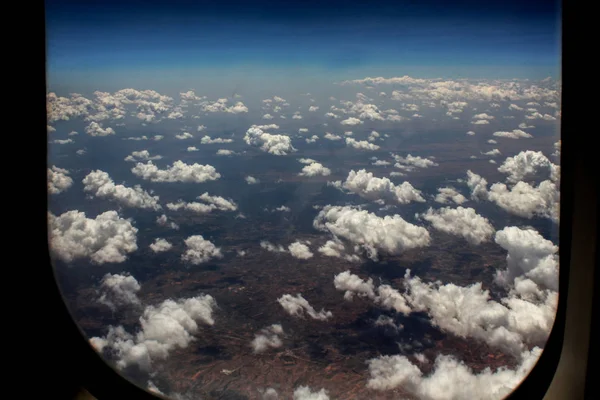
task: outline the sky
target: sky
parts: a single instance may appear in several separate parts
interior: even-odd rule
[[[182,86],[193,81],[198,84],[239,81],[275,84],[279,80],[293,86],[308,78],[316,82],[371,76],[409,76],[427,78],[529,78],[558,77],[560,57],[560,4],[556,1],[493,1],[485,2],[463,1],[377,1],[368,3],[347,1],[253,2],[154,1],[150,3],[137,0],[84,2],[49,0],[46,4],[48,81],[52,88],[72,89],[103,85],[113,87],[137,86],[148,87],[160,79],[160,85]]]

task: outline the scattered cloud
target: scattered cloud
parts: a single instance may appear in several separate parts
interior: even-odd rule
[[[293,316],[300,317],[304,317],[305,314],[307,314],[312,318],[318,320],[324,321],[333,316],[331,312],[323,309],[319,312],[316,311],[301,294],[297,294],[295,298],[291,294],[285,294],[277,300],[287,313]]]
[[[260,183],[260,180],[251,176],[247,176],[246,178],[245,176],[245,180],[247,184],[251,185]]]
[[[299,174],[301,176],[305,176],[309,177],[316,176],[329,176],[331,173],[331,169],[324,167],[321,163],[315,162],[304,166]]]
[[[493,136],[499,137],[512,138],[510,139],[528,138],[532,138],[533,136],[519,129],[515,129],[512,131],[498,131],[494,133],[493,132]]]
[[[395,255],[410,249],[427,246],[430,242],[429,232],[424,228],[408,223],[398,215],[380,217],[367,211],[345,206],[326,206],[319,213],[313,222],[313,226],[319,230],[329,232],[336,237],[345,239],[354,244],[363,248],[371,259],[376,260],[379,252]]]
[[[434,228],[443,232],[464,237],[471,245],[478,245],[483,242],[489,241],[495,231],[488,219],[481,216],[472,208],[464,208],[459,206],[455,209],[447,207],[436,210],[429,208],[427,212],[421,215],[421,217],[431,223]]]
[[[190,139],[194,137],[193,135],[188,132],[184,132],[181,134],[175,135],[175,139],[176,138],[180,140]]]
[[[305,386],[298,386],[294,391],[293,396],[293,400],[328,400],[330,399],[325,388],[318,391],[312,391],[311,387]]]
[[[85,128],[85,132],[89,135],[94,137],[99,136],[103,136],[114,135],[115,131],[111,128],[109,127],[105,129],[102,128],[102,125],[96,122],[92,122]]]
[[[179,230],[179,226],[175,223],[171,221],[172,222],[169,222],[168,217],[164,214],[163,214],[159,217],[157,217],[156,222],[159,226],[169,227],[176,230]]]
[[[257,126],[253,126],[248,129],[244,137],[244,141],[249,145],[255,146],[259,146],[262,151],[279,156],[287,155],[289,153],[297,150],[292,146],[290,137],[285,135],[273,134],[266,133]]]
[[[137,280],[132,276],[126,273],[120,274],[112,274],[108,273],[101,279],[100,289],[101,295],[98,300],[98,302],[107,306],[114,311],[119,307],[133,305],[140,305],[141,303],[136,293],[141,289],[141,287]]]
[[[358,141],[352,138],[348,137],[346,137],[346,145],[353,148],[363,150],[369,150],[373,151],[377,150],[381,147],[380,146],[370,143],[367,141]]]
[[[324,136],[324,140],[325,139],[333,141],[340,140],[343,138],[341,136],[337,135],[327,132],[326,132]]]
[[[301,259],[308,259],[313,257],[313,253],[312,253],[307,245],[298,241],[296,241],[288,246],[288,249],[291,255],[296,258]]]
[[[47,173],[48,184],[47,185],[49,194],[57,194],[61,193],[65,191],[71,187],[73,183],[73,179],[68,175],[70,171],[54,166],[50,167],[52,168],[48,168]]]
[[[278,348],[282,346],[282,342],[280,336],[284,334],[281,324],[274,324],[270,326],[262,329],[261,329],[259,333],[255,334],[255,338],[252,340],[251,345],[253,349],[254,353],[261,353],[271,348]]]
[[[442,188],[438,188],[438,193],[433,201],[443,204],[447,204],[451,201],[457,204],[461,204],[467,201],[467,199],[453,188],[449,187]]]
[[[181,257],[182,261],[197,265],[207,262],[212,259],[217,258],[222,258],[223,256],[219,248],[209,241],[204,239],[202,235],[194,235],[189,237],[184,241],[187,247],[187,249]]]
[[[342,188],[359,195],[361,197],[373,201],[386,202],[391,202],[401,204],[407,204],[411,202],[425,202],[421,192],[413,187],[410,183],[406,181],[397,186],[387,178],[376,178],[373,174],[363,169],[358,171],[351,170],[348,175],[345,182],[338,181],[333,183],[334,186]]]
[[[121,326],[115,327],[110,325],[108,333],[105,337],[91,337],[90,342],[95,349],[100,352],[109,351],[116,360],[116,368],[123,369],[132,365],[137,365],[141,370],[150,372],[154,362],[166,359],[171,351],[177,348],[186,348],[194,340],[194,336],[199,330],[199,324],[214,325],[213,312],[217,305],[213,297],[209,295],[201,295],[199,296],[185,299],[173,300],[169,299],[156,306],[148,305],[140,318],[141,330],[134,336],[129,333]]]
[[[201,144],[215,144],[232,143],[234,139],[226,138],[214,138],[214,139],[207,135],[205,135],[205,136],[201,138]]]
[[[123,206],[128,207],[146,209],[151,209],[156,211],[162,209],[161,205],[158,202],[160,197],[151,195],[138,185],[136,185],[132,188],[119,184],[117,186],[106,172],[99,170],[95,170],[90,173],[83,179],[84,191],[89,193],[93,196],[100,198],[104,198],[118,203]]]
[[[173,247],[171,243],[170,244],[167,240],[160,238],[156,238],[154,242],[149,246],[151,250],[155,253],[157,253],[164,252],[169,250]]]
[[[129,220],[121,218],[116,211],[107,211],[98,215],[95,219],[87,218],[85,213],[74,209],[55,217],[52,213],[48,213],[49,221],[50,248],[53,255],[65,262],[70,262],[77,259],[89,258],[93,264],[116,263],[121,263],[126,260],[128,254],[137,250],[137,235],[138,229],[133,226]]]
[[[148,150],[143,150],[141,151],[134,151],[124,159],[125,161],[132,162],[155,160],[163,159],[161,158],[163,157],[159,155],[155,156],[151,156]]]
[[[189,182],[202,183],[206,181],[219,179],[222,176],[217,172],[213,166],[207,165],[202,165],[195,163],[189,166],[180,160],[174,162],[171,167],[161,170],[150,161],[145,164],[141,163],[137,163],[131,170],[135,175],[145,180],[149,180],[153,182]]]

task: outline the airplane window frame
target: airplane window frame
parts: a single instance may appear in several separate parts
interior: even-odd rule
[[[587,311],[589,321],[592,316],[591,303],[569,304],[569,286],[585,268],[592,268],[600,256],[594,241],[597,237],[599,223],[597,218],[585,219],[586,215],[597,213],[598,185],[594,185],[593,155],[585,156],[592,151],[584,142],[583,135],[562,135],[566,131],[576,133],[572,100],[564,100],[573,98],[573,84],[562,85],[561,150],[560,249],[559,300],[555,322],[541,357],[530,373],[507,399],[534,398],[545,398],[555,379],[561,379],[555,375],[564,349],[569,312],[574,307],[584,307],[583,314]],[[47,232],[41,230],[40,245],[45,247],[41,284],[45,286],[41,293],[47,293],[43,308],[51,308],[52,323],[43,341],[45,349],[37,360],[47,372],[47,383],[40,389],[58,398],[75,398],[82,388],[98,399],[112,398],[145,399],[167,398],[152,394],[132,383],[107,364],[88,342],[65,304],[55,279],[49,253]],[[39,74],[44,85],[44,92],[40,94],[40,117],[39,122],[40,130],[46,128],[46,64],[45,45],[42,41],[43,72]],[[43,165],[39,170],[40,178],[40,190],[47,194],[46,172],[47,164],[47,144],[41,146]],[[574,255],[585,254],[589,256],[578,259],[593,263],[572,268],[571,261]],[[563,49],[562,71],[572,71],[566,64],[568,49]],[[44,222],[47,218],[47,207],[41,207],[37,217]],[[587,386],[591,387],[591,363],[587,363]],[[41,28],[45,31],[45,15],[42,11]],[[580,231],[572,231],[573,225],[586,227]],[[591,362],[593,348],[590,344],[587,348]],[[562,5],[563,20],[569,13]],[[596,289],[594,294],[597,312],[598,293]],[[62,368],[56,367],[58,360]],[[588,395],[592,389],[586,389]]]

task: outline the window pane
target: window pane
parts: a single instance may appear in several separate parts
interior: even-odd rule
[[[263,3],[193,4],[189,2],[63,2],[47,1],[48,81],[48,213],[50,252],[64,300],[95,349],[126,378],[145,389],[177,399],[502,399],[518,386],[537,362],[554,322],[558,299],[561,83],[560,78],[560,12],[557,4],[531,6],[517,2],[396,4],[300,3],[285,6]]]

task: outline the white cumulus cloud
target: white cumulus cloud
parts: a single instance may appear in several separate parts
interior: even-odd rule
[[[124,262],[127,258],[127,254],[137,250],[137,235],[138,229],[133,226],[130,221],[120,217],[116,211],[108,211],[98,215],[95,219],[87,218],[84,212],[73,210],[64,213],[57,217],[49,212],[49,226],[50,248],[54,255],[65,262],[70,262],[76,259],[89,258],[94,264],[115,263]]]

